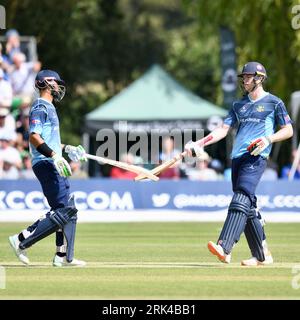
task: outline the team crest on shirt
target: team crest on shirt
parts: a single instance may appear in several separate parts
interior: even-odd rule
[[[263,105],[258,105],[256,108],[257,112],[263,112],[265,109]]]

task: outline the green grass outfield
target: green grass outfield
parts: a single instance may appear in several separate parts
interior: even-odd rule
[[[6,237],[19,231],[28,224],[0,223],[0,265],[6,268],[6,289],[0,289],[0,299],[107,299],[111,300],[124,299],[267,299],[300,299],[300,289],[293,289],[292,282],[300,287],[300,224],[267,224],[266,229],[270,248],[275,262],[272,266],[250,267],[240,267],[240,260],[249,257],[249,251],[244,236],[234,249],[232,263],[227,265],[221,263],[208,252],[206,245],[208,241],[217,239],[222,223],[109,223],[79,224],[77,229],[76,250],[76,257],[87,261],[88,265],[83,268],[55,268],[51,266],[54,250],[54,236],[47,237],[27,251],[32,265],[27,267],[21,265],[10,248]],[[292,273],[293,268],[298,273]]]

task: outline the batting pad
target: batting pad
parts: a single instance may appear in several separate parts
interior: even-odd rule
[[[245,228],[244,232],[250,249],[251,251],[252,256],[257,258],[257,260],[261,261],[261,262],[265,260],[265,259],[262,242],[264,239],[264,231],[262,226],[261,223],[258,218],[255,214],[248,218]]]
[[[245,228],[245,227],[250,209],[251,203],[249,197],[241,193],[237,192],[234,195],[230,204],[228,214],[225,221],[220,235],[218,240],[218,244],[222,246],[225,253],[229,255],[231,251],[234,244],[239,241],[241,235]]]

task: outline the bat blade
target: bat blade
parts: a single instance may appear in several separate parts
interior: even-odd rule
[[[156,175],[160,174],[161,172],[170,167],[178,161],[180,160],[187,155],[187,152],[185,151],[177,155],[173,158],[169,160],[166,161],[157,167],[150,171],[152,173]],[[206,137],[199,146],[202,147],[204,147],[206,143],[212,140],[214,136],[210,135]],[[146,178],[145,175],[141,174],[136,177],[135,176],[135,181],[139,181],[144,179]]]
[[[107,164],[121,168],[125,170],[133,172],[139,175],[143,174],[144,177],[148,178],[153,181],[157,181],[160,179],[150,171],[144,168],[134,165],[133,165],[123,162],[110,159],[92,155],[90,154],[86,154],[87,159],[95,160],[95,161]]]

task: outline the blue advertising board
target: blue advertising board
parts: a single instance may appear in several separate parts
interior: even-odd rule
[[[71,191],[75,194],[76,204],[79,210],[137,210],[144,209],[205,211],[206,212],[226,209],[231,201],[232,193],[230,182],[222,181],[206,182],[182,180],[175,181],[169,180],[162,180],[158,182],[138,182],[123,180],[101,179],[89,179],[87,180],[70,180],[71,186]],[[47,202],[44,198],[41,188],[37,180],[0,180],[0,210],[42,210],[48,208]],[[259,207],[266,212],[296,212],[300,214],[300,182],[296,181],[291,182],[279,180],[274,182],[261,182],[258,187],[257,191]]]

